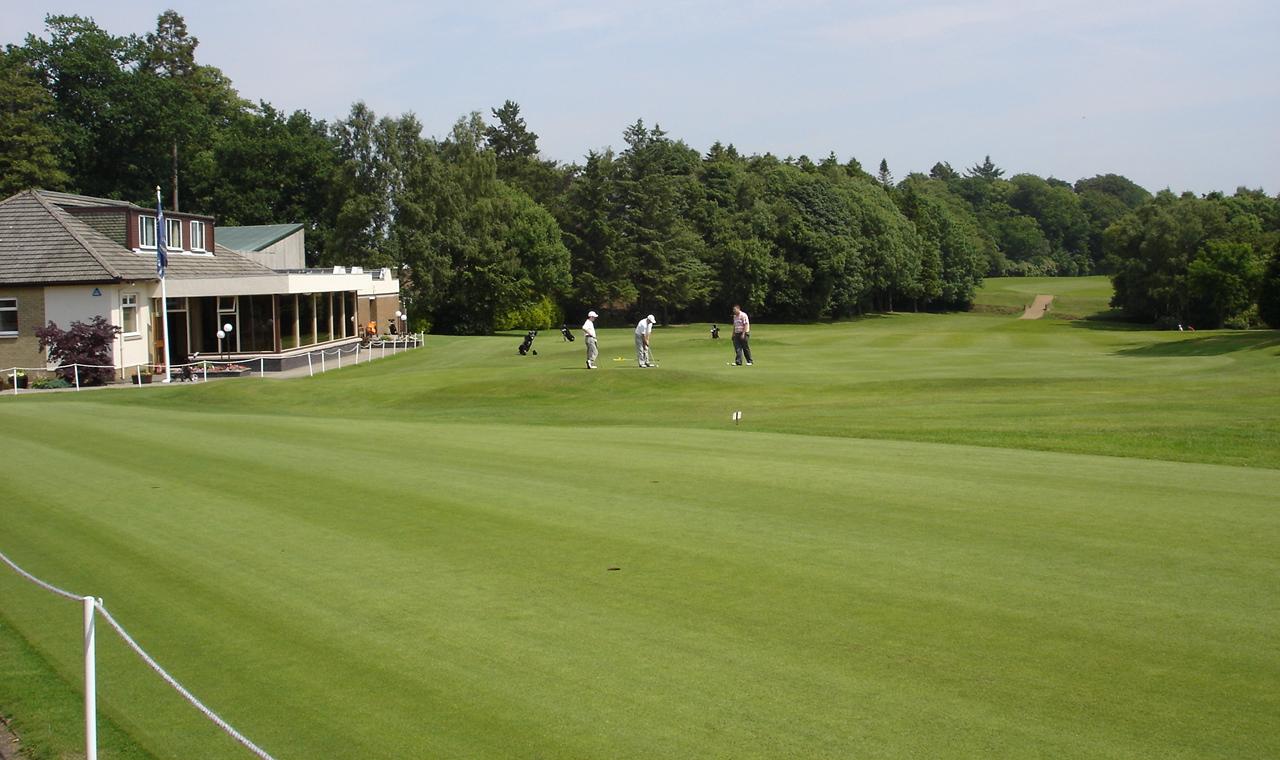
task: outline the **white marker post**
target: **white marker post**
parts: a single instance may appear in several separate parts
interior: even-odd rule
[[[742,411],[734,411],[731,418],[734,422],[736,427],[740,423],[742,416]]]
[[[97,760],[96,727],[96,673],[95,650],[95,598],[86,595],[83,599],[84,640],[84,690],[85,720],[85,760]]]

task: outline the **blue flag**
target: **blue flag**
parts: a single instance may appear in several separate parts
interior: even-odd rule
[[[157,253],[156,268],[158,277],[164,279],[167,266],[166,235],[166,225],[159,191],[157,188],[157,211],[156,234],[156,247]]]

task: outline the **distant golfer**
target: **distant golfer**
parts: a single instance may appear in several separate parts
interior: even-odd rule
[[[638,365],[642,368],[653,367],[650,351],[650,337],[653,325],[656,321],[655,316],[651,314],[639,321],[635,330],[635,345]]]
[[[598,345],[594,321],[599,315],[593,310],[588,313],[587,318],[582,327],[586,349],[586,365],[588,369],[595,369],[598,356]]]
[[[732,340],[735,351],[735,365],[743,365],[744,358],[747,366],[752,366],[752,357],[749,345],[750,323],[748,314],[741,309],[739,305],[734,305],[732,309],[733,323],[733,333]]]

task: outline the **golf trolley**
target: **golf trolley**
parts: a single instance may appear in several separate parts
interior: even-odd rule
[[[519,355],[524,356],[531,353],[536,356],[538,351],[532,349],[532,345],[537,335],[537,330],[530,330],[525,336],[518,348]]]

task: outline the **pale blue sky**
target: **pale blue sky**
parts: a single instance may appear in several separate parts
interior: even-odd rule
[[[227,73],[244,97],[328,119],[340,118],[360,98],[381,114],[416,113],[430,134],[443,135],[460,115],[516,99],[547,157],[572,162],[594,147],[621,146],[622,129],[640,116],[703,151],[718,138],[748,152],[856,158],[873,170],[883,156],[897,177],[947,159],[959,170],[989,155],[1010,173],[1025,171],[1071,180],[1114,170],[1148,187],[1203,192],[1245,185],[1280,192],[1280,3],[1275,0],[965,0],[961,2],[826,2],[822,0],[732,0],[620,2],[576,0],[483,0],[467,3],[360,0],[354,2],[245,0],[157,3],[128,0],[51,3],[0,0],[0,42],[20,42],[27,32],[41,33],[46,12],[89,14],[112,33],[147,32],[165,7],[176,7],[201,43],[197,56]]]

